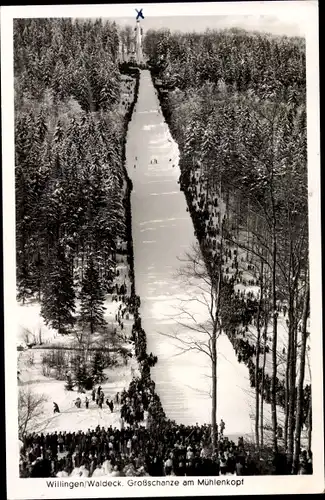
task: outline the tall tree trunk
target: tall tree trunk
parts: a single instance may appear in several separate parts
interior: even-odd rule
[[[289,292],[289,307],[288,311],[289,325],[289,339],[288,339],[290,350],[290,355],[288,358],[288,373],[289,377],[288,384],[288,405],[286,409],[287,411],[287,456],[289,469],[291,469],[293,456],[294,420],[295,393],[296,383],[295,356],[295,333],[294,302],[294,290],[290,289]]]
[[[301,336],[301,343],[300,360],[299,375],[297,395],[296,414],[296,420],[294,440],[293,471],[296,475],[298,471],[300,448],[301,432],[302,428],[303,396],[303,392],[305,372],[306,349],[307,335],[307,323],[309,307],[309,284],[307,284],[307,289],[306,289],[303,313],[302,321]]]
[[[275,214],[273,214],[272,256],[272,304],[273,328],[272,351],[272,367],[271,390],[271,403],[272,425],[272,441],[274,454],[278,452],[277,429],[276,387],[277,373],[277,315],[278,317],[277,308],[276,274],[277,254],[276,227],[276,223]]]
[[[84,256],[85,252],[84,245],[83,246],[81,256],[81,283],[82,285],[84,274]]]
[[[263,299],[264,288],[263,287],[263,261],[261,261],[261,270],[260,277],[261,275],[260,297],[257,315],[256,322],[257,333],[256,352],[255,375],[255,439],[258,450],[260,445],[259,438],[259,388],[260,390],[259,381],[259,363],[260,349],[261,327],[260,321],[261,315],[261,310]]]
[[[226,216],[227,220],[229,219],[230,207],[230,196],[229,189],[227,189],[226,196]]]
[[[268,320],[268,313],[265,311],[264,329],[263,334],[263,343],[264,347],[263,360],[262,372],[261,387],[261,397],[260,420],[260,444],[261,448],[263,447],[264,443],[264,393],[265,377],[266,355],[267,334]]]
[[[247,245],[249,248],[250,240],[249,222],[250,206],[250,201],[248,197],[247,205],[247,209],[246,207],[247,212],[246,219],[246,229],[247,241]]]
[[[212,400],[211,423],[211,438],[213,451],[215,451],[217,443],[217,366],[217,337],[219,329],[219,321],[220,301],[221,293],[222,271],[223,245],[223,235],[224,219],[221,219],[220,253],[218,257],[217,268],[216,270],[214,263],[210,268],[210,273],[212,270],[212,275],[213,276],[211,285],[213,288],[213,294],[215,298],[215,311],[213,315],[214,320],[211,343],[212,379]],[[217,275],[217,282],[213,281]],[[220,183],[220,189],[221,187],[221,181]]]
[[[41,269],[41,264],[40,266],[41,258],[40,251],[38,251],[38,269],[37,273],[38,277],[37,280],[38,296],[38,300],[40,303],[41,299],[41,280],[42,276]]]
[[[217,440],[217,360],[216,337],[216,329],[214,329],[212,339],[211,351],[212,353],[212,398],[211,421],[211,440],[213,452],[216,450]]]
[[[288,332],[287,353],[286,362],[285,385],[285,406],[284,411],[285,415],[284,430],[284,447],[287,452],[288,446],[288,429],[289,417],[290,381],[291,371],[292,347],[293,325],[292,297],[291,282],[292,260],[292,242],[290,230],[290,220],[287,227],[289,227],[290,241],[289,262],[288,267],[289,271],[288,284],[288,290],[289,300],[288,315],[289,321]]]
[[[288,330],[287,351],[286,362],[285,385],[285,402],[284,411],[285,415],[284,430],[284,446],[286,453],[288,449],[288,436],[289,414],[290,385],[291,370],[292,348],[293,324],[292,290],[291,287],[292,284],[291,279],[291,274],[293,274],[293,249],[292,244],[291,221],[291,212],[288,206],[287,215],[287,223],[289,243],[288,262],[288,280],[287,287],[289,300],[288,309]]]
[[[284,446],[285,450],[287,450],[288,442],[288,429],[289,407],[289,371],[290,364],[291,354],[290,329],[290,324],[289,326],[288,338],[287,351],[286,363],[285,386],[285,406],[284,410],[285,414],[284,429]]]
[[[312,394],[310,393],[309,405],[308,412],[308,416],[307,420],[308,424],[308,450],[309,454],[311,452],[312,434]]]

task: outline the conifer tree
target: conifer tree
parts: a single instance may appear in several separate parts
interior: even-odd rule
[[[76,368],[75,375],[75,379],[78,386],[79,390],[85,388],[86,388],[88,379],[89,378],[87,372],[86,366],[84,362],[80,360],[80,362]]]
[[[96,350],[92,359],[91,374],[94,383],[101,383],[106,379],[105,375],[103,371],[105,367],[103,356],[101,352],[101,351]]]
[[[93,334],[97,326],[102,326],[106,323],[104,319],[104,313],[105,309],[104,304],[104,299],[105,299],[100,280],[98,271],[95,266],[92,258],[90,258],[83,278],[81,291],[80,294],[81,307],[80,316],[80,322],[84,325],[89,326],[91,335]]]
[[[68,391],[72,391],[73,389],[73,382],[72,377],[70,372],[67,376],[66,384],[65,385],[65,389]]]
[[[24,304],[26,300],[32,296],[32,286],[33,280],[30,271],[29,267],[25,259],[21,261],[17,267],[17,300],[22,302]]]
[[[75,310],[75,294],[73,286],[73,278],[70,264],[65,256],[63,248],[58,246],[50,255],[47,265],[47,271],[43,286],[43,292],[41,304],[41,314],[45,321],[45,323],[58,330],[58,332],[64,334],[68,332],[68,328],[73,326],[75,320],[73,313]]]

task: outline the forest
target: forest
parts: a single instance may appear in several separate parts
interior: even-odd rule
[[[130,384],[130,402],[134,404],[133,395],[152,385],[150,369],[157,361],[157,356],[147,354],[146,334],[141,325],[139,297],[135,297],[130,196],[132,185],[125,168],[125,144],[127,127],[137,95],[140,69],[149,67],[164,115],[180,151],[180,189],[184,192],[202,254],[217,296],[215,330],[227,335],[240,361],[246,364],[254,397],[255,445],[259,452],[267,447],[266,431],[271,429],[271,446],[275,456],[284,451],[288,459],[289,469],[297,474],[302,443],[311,452],[312,411],[311,377],[307,378],[309,361],[310,313],[307,167],[305,46],[304,39],[252,33],[237,29],[199,33],[171,33],[168,29],[147,31],[143,41],[147,64],[130,71],[127,63],[119,64],[119,46],[121,39],[128,47],[132,42],[132,28],[121,29],[113,22],[100,20],[58,19],[19,19],[14,22],[15,153],[17,300],[23,304],[36,300],[41,304],[40,312],[46,324],[65,337],[78,322],[92,334],[103,325],[105,293],[120,294],[134,316],[132,336],[142,378]],[[125,252],[130,270],[131,297],[127,297],[126,287],[119,293],[115,285],[117,254]],[[152,429],[174,424],[167,419],[153,385]],[[43,367],[65,371],[65,357],[59,351],[43,355]],[[92,369],[100,384],[103,360],[94,353]],[[271,407],[271,428],[265,429],[266,405]]]
[[[15,136],[17,290],[20,302],[35,297],[41,302],[43,319],[60,333],[68,332],[75,322],[75,305],[78,291],[82,286],[82,318],[88,325],[90,314],[95,313],[90,325],[91,332],[102,317],[103,292],[111,291],[118,238],[125,241],[126,221],[125,205],[126,179],[123,162],[124,132],[128,103],[121,100],[122,90],[132,91],[133,82],[122,82],[118,61],[118,33],[116,24],[112,22],[63,19],[17,19],[14,24]]]
[[[258,447],[263,445],[263,401],[271,404],[272,447],[276,453],[281,439],[293,470],[297,471],[303,429],[308,431],[308,450],[311,446],[311,385],[306,382],[309,328],[308,215],[307,169],[305,39],[246,32],[240,29],[217,31],[208,30],[204,33],[173,33],[165,29],[148,32],[145,39],[145,50],[164,114],[180,150],[181,188],[184,192],[206,264],[220,291],[220,324],[234,346],[239,360],[245,362],[249,369],[251,385],[255,391],[255,440]],[[266,372],[266,353],[270,354],[271,372]],[[279,428],[280,407],[284,415],[284,425]]]

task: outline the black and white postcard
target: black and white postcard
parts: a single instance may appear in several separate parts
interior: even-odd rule
[[[320,173],[318,3],[313,1],[3,7],[1,20],[5,353],[7,490],[9,499],[125,497],[313,493],[324,491]]]

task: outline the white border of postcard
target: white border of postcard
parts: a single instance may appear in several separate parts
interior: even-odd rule
[[[11,499],[120,497],[222,495],[309,493],[324,491],[323,410],[322,326],[321,248],[320,197],[320,139],[319,116],[319,53],[318,30],[318,2],[314,1],[262,2],[242,2],[161,4],[85,5],[1,7],[2,117],[3,185],[4,273],[5,355],[7,484],[7,497]],[[15,231],[14,166],[14,103],[13,80],[13,18],[86,17],[129,18],[135,16],[135,8],[143,8],[144,17],[188,16],[213,15],[273,16],[281,22],[298,24],[306,38],[307,74],[308,166],[311,287],[311,325],[313,397],[313,475],[287,476],[256,476],[233,479],[239,483],[224,483],[219,476],[213,484],[202,486],[198,482],[204,478],[192,478],[194,486],[189,482],[189,478],[175,478],[174,485],[164,485],[168,478],[161,478],[161,484],[156,482],[157,478],[118,478],[121,486],[105,486],[104,477],[100,486],[83,486],[83,480],[69,480],[70,487],[48,487],[48,479],[20,479],[18,468],[18,442],[16,370],[17,363],[16,340],[13,334],[16,330],[15,313],[16,296],[15,283]]]

